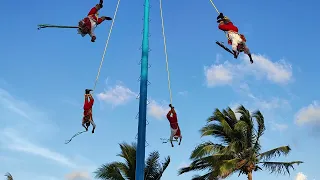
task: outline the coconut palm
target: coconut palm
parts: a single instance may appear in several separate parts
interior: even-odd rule
[[[13,180],[13,176],[9,173],[6,173],[5,175],[7,180]]]
[[[214,143],[210,141],[201,144],[195,148],[190,157],[192,163],[187,167],[179,169],[179,174],[194,171],[205,170],[209,171],[202,176],[198,175],[193,178],[195,180],[205,180],[224,179],[237,172],[240,174],[238,175],[245,174],[249,180],[252,180],[252,175],[254,171],[264,170],[268,170],[272,173],[279,173],[283,174],[290,173],[290,168],[294,169],[293,165],[302,163],[301,161],[283,162],[279,162],[269,161],[273,158],[288,154],[291,150],[289,146],[283,146],[264,152],[260,152],[261,150],[260,138],[264,134],[265,130],[264,118],[261,112],[257,111],[252,114],[242,105],[237,108],[237,112],[241,115],[238,120],[233,110],[229,108],[221,112],[219,109],[215,109],[214,115],[208,118],[207,123],[200,131],[202,136],[212,136],[220,140],[221,144]]]
[[[131,145],[124,143],[120,145],[121,153],[117,155],[124,159],[124,162],[114,162],[102,165],[95,173],[97,178],[105,180],[135,180],[136,160],[136,144],[134,143]],[[160,154],[156,151],[150,153],[146,161],[145,168],[144,173],[145,171],[145,180],[160,180],[164,172],[168,166],[170,162],[170,158],[169,156],[165,158],[164,163],[160,164],[159,160]]]

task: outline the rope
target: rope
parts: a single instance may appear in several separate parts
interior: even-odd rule
[[[65,141],[65,144],[67,144],[71,142],[73,138],[87,131],[81,131],[79,132],[74,135],[68,140]]]
[[[170,75],[168,61],[168,57],[166,43],[166,39],[164,27],[164,20],[163,15],[162,4],[162,0],[160,0],[160,11],[162,26],[162,32],[164,44],[164,49],[166,61],[166,66],[168,81],[168,86],[170,97],[170,104],[172,104],[172,92],[171,90]]]
[[[111,26],[109,32],[108,36],[104,50],[102,58],[100,64],[96,78],[94,85],[93,91],[95,90],[100,74],[101,69],[104,61],[104,59],[106,52],[109,42],[113,28],[114,23],[117,13],[120,2],[120,0],[118,0],[118,1],[115,12],[113,18]]]
[[[215,9],[218,14],[220,14],[220,13],[215,5],[212,0],[210,0],[210,1],[212,5]]]
[[[213,2],[214,1],[210,0],[211,3],[214,8],[218,14],[220,14],[219,10],[217,8]],[[226,32],[225,33],[225,34],[228,40],[229,40],[229,38]]]

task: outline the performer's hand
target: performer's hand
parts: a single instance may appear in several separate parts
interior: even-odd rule
[[[91,42],[95,42],[96,38],[96,36],[94,36],[91,38]]]
[[[219,19],[223,19],[224,17],[223,13],[220,13],[217,17],[217,21]]]
[[[103,18],[105,20],[112,20],[112,18],[110,17],[104,16],[100,17]]]
[[[103,0],[100,0],[99,4],[102,5],[103,5]]]

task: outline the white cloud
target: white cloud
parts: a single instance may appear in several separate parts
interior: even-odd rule
[[[260,55],[253,55],[253,58],[255,62],[255,68],[253,69],[258,70],[255,72],[259,72],[264,73],[268,80],[269,80],[273,82],[281,84],[285,84],[289,82],[292,78],[292,68],[291,64],[287,63],[285,60],[281,60],[277,62],[273,62],[264,56]]]
[[[255,63],[249,64],[248,56],[241,56],[240,59],[244,60],[239,64],[234,64],[227,61],[222,64],[215,64],[208,67],[205,66],[204,71],[208,87],[211,87],[219,85],[229,85],[237,80],[238,81],[242,81],[244,77],[249,76],[253,76],[259,79],[266,79],[272,82],[279,84],[286,84],[292,80],[292,66],[284,60],[281,60],[277,62],[273,62],[265,56],[252,54]]]
[[[305,175],[301,172],[299,172],[295,178],[295,180],[307,180],[307,176]]]
[[[166,118],[166,115],[170,109],[168,106],[164,107],[166,106],[162,105],[154,100],[151,100],[148,106],[148,115],[149,115],[159,120],[164,119],[165,116]]]
[[[65,177],[66,180],[91,180],[91,177],[90,177],[88,172],[82,172],[76,171],[78,172],[73,172],[69,174],[68,173]]]
[[[99,100],[112,104],[114,106],[121,105],[125,104],[136,97],[137,95],[138,94],[134,92],[128,88],[123,85],[119,84],[118,84],[113,87],[111,87],[107,90],[98,94],[97,96]]]
[[[314,101],[314,102],[306,107],[301,108],[297,113],[296,116],[295,121],[298,125],[311,124],[320,124],[320,106],[317,101]]]
[[[224,85],[229,84],[231,83],[233,79],[233,75],[229,68],[224,66],[225,65],[219,64],[221,65],[212,65],[209,67],[206,66],[204,67],[204,71],[206,79],[207,86],[211,87],[220,85]]]
[[[72,168],[76,168],[78,166],[73,161],[66,157],[58,153],[32,143],[25,139],[19,136],[14,130],[10,129],[4,129],[0,134],[1,134],[0,141],[3,147],[11,150],[30,154],[44,158],[51,160],[59,164]]]

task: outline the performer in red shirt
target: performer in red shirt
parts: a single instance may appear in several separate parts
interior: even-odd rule
[[[167,114],[167,118],[170,124],[171,130],[170,142],[172,147],[174,147],[173,142],[172,143],[173,139],[174,137],[177,140],[179,137],[179,146],[181,143],[182,137],[180,129],[178,124],[177,115],[174,108],[170,103],[169,106],[171,109]]]
[[[92,108],[94,103],[94,99],[90,93],[90,91],[92,91],[93,90],[87,89],[85,91],[85,96],[84,107],[83,105],[84,112],[82,121],[82,125],[88,132],[88,127],[90,126],[90,122],[93,126],[92,133],[94,133],[96,126],[93,120],[92,115]]]
[[[99,11],[103,6],[103,0],[100,0],[100,3],[93,7],[85,18],[79,22],[79,25],[78,34],[81,34],[82,36],[83,37],[88,34],[90,35],[92,43],[93,42],[95,42],[96,38],[94,31],[97,25],[101,24],[103,21],[108,20],[112,20],[112,18],[111,17],[101,16],[103,17],[99,18]]]
[[[231,22],[229,18],[223,15],[221,12],[217,18],[219,24],[218,27],[221,30],[225,32],[227,32],[228,42],[228,44],[232,45],[233,55],[234,53],[234,58],[237,58],[240,52],[245,52],[243,53],[247,54],[250,59],[250,62],[253,63],[253,60],[249,49],[246,45],[246,39],[244,36],[244,35],[238,33],[238,28]]]

